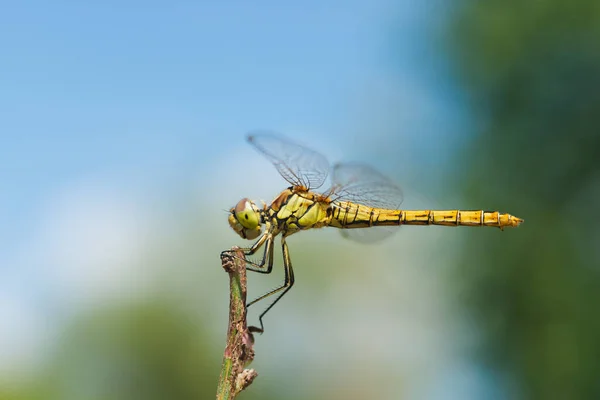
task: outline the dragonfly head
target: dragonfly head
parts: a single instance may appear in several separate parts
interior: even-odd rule
[[[242,198],[230,211],[230,214],[228,218],[229,223],[232,229],[239,234],[242,238],[252,240],[258,237],[262,231],[262,217],[259,208],[250,200],[246,198]]]

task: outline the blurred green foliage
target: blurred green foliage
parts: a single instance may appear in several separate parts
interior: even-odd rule
[[[592,207],[600,205],[600,2],[580,0],[565,2],[560,0],[530,1],[489,0],[485,1],[465,1],[452,20],[450,53],[474,115],[480,118],[469,145],[457,160],[468,179],[465,190],[473,204],[502,209],[525,219],[525,224],[516,231],[496,237],[470,232],[458,278],[464,290],[464,303],[485,335],[481,351],[485,361],[502,370],[520,397],[547,399],[583,399],[600,398],[600,327],[598,310],[600,303],[600,238]]]
[[[66,327],[56,346],[57,350],[46,363],[42,371],[27,384],[20,387],[2,388],[0,400],[102,400],[106,399],[185,400],[214,398],[224,343],[212,344],[197,315],[188,315],[168,299],[154,298],[146,301],[103,308],[83,314]],[[264,390],[260,398],[270,398]],[[256,398],[251,393],[244,398]]]
[[[175,305],[157,299],[150,302],[129,305],[123,304],[115,308],[102,309],[82,315],[65,328],[64,336],[60,338],[56,352],[32,388],[28,388],[28,393],[2,397],[6,399],[109,399],[189,399],[208,398],[214,396],[214,387],[219,373],[215,367],[220,361],[219,349],[209,346],[206,335],[193,318],[179,311]]]

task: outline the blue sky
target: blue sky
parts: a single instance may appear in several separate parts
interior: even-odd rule
[[[181,1],[177,2],[141,1],[118,2],[30,1],[4,3],[0,17],[0,177],[0,263],[27,248],[53,206],[65,189],[81,182],[101,182],[113,191],[137,191],[142,198],[160,197],[163,192],[214,176],[214,170],[225,168],[232,154],[249,151],[243,137],[246,131],[257,128],[277,129],[306,143],[316,143],[329,157],[370,161],[387,170],[440,160],[450,152],[444,143],[436,156],[433,139],[451,139],[456,116],[453,92],[440,58],[436,58],[428,28],[444,11],[434,2],[307,1],[299,3],[271,1],[250,2]],[[384,146],[374,139],[396,137],[399,148]]]
[[[370,118],[384,126],[402,124],[418,133],[430,128],[425,122],[430,105],[446,94],[437,88],[443,80],[443,74],[428,84],[436,65],[427,65],[429,47],[425,22],[438,15],[440,10],[417,2],[335,2],[307,1],[302,3],[185,1],[181,2],[119,2],[28,1],[4,3],[0,20],[0,87],[0,133],[3,145],[0,149],[0,219],[11,225],[28,226],[28,219],[35,219],[38,202],[57,184],[88,174],[130,171],[140,182],[149,176],[166,179],[210,165],[229,143],[239,141],[248,129],[267,127],[308,136],[307,142],[327,136],[332,147],[336,139],[356,135],[358,142],[347,149],[354,152],[381,129],[376,124],[370,129]],[[420,124],[406,125],[412,113]],[[16,231],[0,236],[9,243]],[[365,126],[356,126],[361,116]]]
[[[350,113],[365,105],[361,100],[370,86],[387,86],[402,70],[414,83],[423,67],[413,59],[427,47],[418,24],[427,18],[428,10],[409,1],[395,5],[385,2],[322,2],[282,3],[274,1],[258,2],[111,2],[31,1],[5,3],[0,20],[1,73],[0,78],[0,133],[2,137],[0,199],[9,219],[55,184],[74,175],[106,169],[126,169],[137,165],[141,171],[186,169],[188,163],[210,163],[213,152],[202,154],[207,148],[217,148],[241,137],[244,131],[257,127],[302,130],[341,138]]]
[[[25,246],[53,195],[72,182],[100,179],[114,183],[116,187],[138,188],[143,192],[159,192],[222,166],[231,149],[248,149],[242,138],[247,130],[269,127],[299,138],[304,143],[317,143],[329,157],[375,161],[389,171],[417,163],[430,166],[452,153],[443,139],[457,146],[454,128],[460,111],[441,58],[437,58],[428,28],[445,10],[434,2],[392,1],[361,2],[353,1],[330,1],[280,2],[144,1],[114,2],[30,1],[4,3],[0,17],[0,207],[0,254]],[[374,139],[398,137],[399,148],[384,146]]]

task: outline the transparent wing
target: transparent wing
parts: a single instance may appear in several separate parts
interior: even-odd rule
[[[389,209],[398,209],[404,198],[401,188],[390,179],[378,172],[378,171],[367,165],[356,163],[338,163],[333,167],[332,176],[332,188],[333,192],[332,199],[335,201],[348,201],[365,205],[371,207]]]
[[[341,201],[348,201],[365,205],[371,207],[389,209],[398,209],[403,200],[402,190],[394,182],[371,167],[367,165],[356,163],[335,164],[332,173],[333,193],[332,198],[334,202]],[[398,227],[394,226],[374,227],[359,229],[347,229],[340,231],[343,237],[362,243],[375,243],[383,240],[397,231]]]
[[[321,187],[328,176],[329,170],[329,164],[327,160],[324,156],[317,152],[294,142],[277,133],[269,131],[254,131],[249,133],[248,137],[248,141],[271,161],[283,178],[293,185],[297,185],[304,186],[309,189],[315,189]]]
[[[400,227],[394,226],[385,227],[375,227],[360,229],[344,229],[340,231],[342,236],[347,239],[357,242],[365,244],[371,244],[380,242],[393,235]]]

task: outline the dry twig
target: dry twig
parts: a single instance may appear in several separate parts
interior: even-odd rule
[[[257,375],[256,371],[252,369],[245,369],[255,357],[253,348],[254,338],[248,330],[246,318],[246,299],[247,287],[245,257],[242,251],[234,247],[231,251],[225,251],[221,254],[222,266],[229,275],[230,283],[230,299],[229,322],[227,340],[217,392],[217,400],[233,399],[252,382]]]

